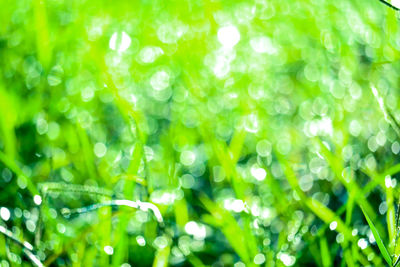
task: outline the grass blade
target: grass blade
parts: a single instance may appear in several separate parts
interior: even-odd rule
[[[400,246],[398,246],[399,240],[400,231],[399,230],[399,221],[400,203],[399,201],[395,219],[395,232],[396,230],[395,236],[394,249],[394,253],[393,260],[395,260],[395,262],[394,266],[395,266],[399,265],[400,261],[400,257],[399,256],[400,254],[399,249],[400,251]]]
[[[168,261],[170,254],[170,246],[167,246],[158,250],[157,250],[154,260],[152,267],[164,267],[168,266]]]
[[[322,266],[324,267],[328,267],[332,266],[332,263],[329,250],[328,244],[326,238],[327,237],[322,237],[320,240],[321,258],[322,262]]]
[[[368,216],[364,211],[362,207],[361,209],[369,225],[377,244],[380,251],[382,255],[386,261],[389,265],[390,266],[392,266],[392,261],[390,256],[378,232],[373,223]]]
[[[15,243],[22,247],[22,250],[25,255],[32,261],[33,265],[40,267],[44,266],[38,257],[33,253],[34,249],[32,245],[28,242],[19,238],[12,232],[6,228],[4,226],[0,225],[0,233],[11,240]]]
[[[400,257],[398,257],[396,261],[393,265],[393,267],[395,267],[400,266]]]

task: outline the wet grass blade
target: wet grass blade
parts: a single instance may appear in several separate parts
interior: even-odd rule
[[[163,227],[164,223],[163,218],[161,213],[157,206],[149,202],[136,201],[126,200],[120,199],[122,200],[113,200],[102,202],[97,203],[92,205],[74,209],[63,208],[61,211],[62,215],[66,218],[70,218],[71,215],[81,214],[97,210],[103,207],[109,207],[116,206],[118,207],[123,206],[141,210],[145,212],[151,211],[159,224]]]
[[[362,207],[361,209],[369,225],[377,244],[380,251],[382,255],[386,261],[389,265],[390,266],[392,266],[392,261],[390,256],[378,232],[373,223],[363,209]]]
[[[170,253],[170,246],[167,246],[158,250],[157,250],[154,260],[152,267],[164,267],[168,266],[169,259]]]
[[[28,242],[24,240],[22,240],[18,237],[12,232],[6,228],[4,226],[0,225],[0,233],[17,244],[22,247],[22,250],[25,255],[30,259],[34,266],[36,266],[40,267],[44,266],[38,257],[33,253],[34,249],[32,245]]]
[[[380,94],[378,90],[373,86],[371,86],[371,89],[374,96],[378,102],[379,106],[381,110],[384,115],[385,120],[386,120],[396,133],[399,138],[400,136],[400,126],[395,117],[392,113],[388,108],[385,103],[383,98]]]
[[[326,238],[327,237],[322,237],[320,240],[321,258],[322,262],[322,266],[324,267],[328,267],[332,266],[332,263],[329,250],[328,244]]]
[[[40,183],[39,186],[40,191],[45,195],[54,193],[59,194],[64,194],[87,195],[93,195],[105,197],[109,197],[108,198],[112,196],[112,191],[102,188],[93,186],[74,184],[59,183],[53,182],[50,182],[46,183]]]
[[[400,257],[398,257],[396,261],[393,265],[393,267],[395,267],[400,266]]]
[[[400,259],[399,255],[400,255],[399,251],[400,247],[398,245],[399,241],[399,237],[398,239],[400,233],[399,228],[399,217],[400,207],[400,203],[399,201],[395,218],[395,232],[396,230],[395,236],[394,249],[394,253],[393,260],[396,260],[394,266],[395,266],[399,265],[400,261]]]

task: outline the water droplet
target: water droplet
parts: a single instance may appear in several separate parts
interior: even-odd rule
[[[6,183],[10,182],[13,176],[11,171],[7,168],[4,168],[1,173],[1,176]]]
[[[27,178],[24,176],[19,176],[17,180],[17,184],[21,189],[25,189],[27,186]]]
[[[173,204],[175,200],[180,199],[183,197],[183,191],[179,190],[155,190],[151,195],[150,199],[155,203],[165,205],[169,205]]]
[[[99,142],[95,144],[94,148],[94,152],[96,156],[100,158],[104,156],[106,154],[107,150],[107,148],[104,143]]]
[[[131,39],[129,35],[125,32],[124,31],[120,32],[114,32],[110,39],[109,44],[110,49],[121,53],[125,51],[130,47],[131,43]]]
[[[33,199],[35,204],[38,205],[40,205],[42,203],[42,199],[40,195],[35,195]]]
[[[144,237],[140,235],[136,237],[136,240],[139,246],[144,246],[146,245],[146,241]]]
[[[367,249],[368,244],[367,240],[363,238],[362,238],[358,240],[357,244],[363,251],[366,247]]]
[[[396,140],[392,145],[391,147],[392,151],[394,154],[398,154],[400,151],[400,145]]]
[[[259,123],[257,115],[253,114],[249,114],[245,119],[244,126],[246,131],[247,131],[251,133],[256,133],[258,131],[259,127]]]
[[[388,207],[386,202],[384,200],[379,206],[379,211],[381,215],[385,214],[387,211]]]
[[[47,78],[48,82],[50,86],[55,86],[59,85],[62,81],[62,77],[64,73],[64,72],[61,66],[57,65],[51,69],[49,74]]]
[[[42,135],[46,133],[47,133],[48,129],[48,125],[47,121],[43,118],[39,118],[36,123],[36,127],[37,131],[40,135]]]
[[[258,36],[260,37],[255,37],[250,40],[250,45],[253,50],[257,53],[261,53],[274,54],[278,51],[277,50],[270,39],[271,38],[269,38],[265,36]]]
[[[170,76],[166,71],[162,70],[161,70],[152,75],[152,76],[150,79],[150,83],[154,90],[160,91],[167,88],[170,84]]]
[[[286,253],[278,253],[278,257],[282,262],[285,266],[290,266],[294,265],[296,259],[295,258],[295,257],[290,255]]]
[[[164,54],[164,52],[160,47],[146,46],[139,52],[139,58],[140,62],[145,63],[147,64],[152,63],[160,56]]]
[[[224,78],[230,71],[230,63],[227,61],[223,59],[222,60],[219,56],[213,68],[213,73],[214,73],[216,77],[220,78]]]
[[[152,148],[148,146],[144,146],[144,150],[146,158],[146,159],[148,162],[153,160],[154,156],[154,152]]]
[[[307,175],[307,174],[303,176],[299,179],[299,185],[302,191],[306,192],[310,190],[312,188],[314,180],[312,175]]]
[[[66,228],[64,224],[60,223],[58,223],[56,227],[57,227],[57,231],[62,234],[64,234],[66,230]]]
[[[259,155],[263,157],[266,157],[270,155],[272,148],[271,143],[266,140],[262,140],[258,142],[256,146],[256,150]]]
[[[0,216],[4,221],[8,221],[10,218],[10,211],[5,207],[1,207],[0,210]]]
[[[157,249],[161,249],[165,248],[168,244],[168,240],[167,238],[163,236],[161,236],[157,237],[154,241],[153,244]]]
[[[157,36],[161,42],[168,44],[172,44],[177,42],[187,30],[187,26],[179,22],[174,22],[176,23],[165,23],[160,26],[157,30]]]
[[[92,86],[88,86],[84,88],[83,88],[81,92],[81,95],[82,101],[87,102],[89,102],[94,96],[94,88]]]
[[[257,254],[254,258],[254,263],[258,265],[260,265],[264,263],[265,262],[265,258],[264,254],[258,253],[260,254]]]
[[[224,201],[224,208],[227,210],[231,210],[238,213],[243,211],[244,209],[245,211],[245,204],[242,200],[238,199],[229,198]]]
[[[355,99],[359,99],[362,95],[362,90],[360,86],[356,83],[352,83],[352,84],[349,89],[349,92],[352,98]]]
[[[113,255],[114,251],[113,247],[111,246],[105,246],[104,248],[104,252],[109,255]]]
[[[392,181],[391,176],[387,175],[385,178],[385,185],[388,189],[389,188],[392,186]]]
[[[332,231],[336,229],[337,227],[337,223],[338,222],[335,221],[331,222],[329,226],[330,230],[332,230]]]
[[[234,47],[240,40],[240,34],[238,30],[235,26],[231,25],[222,27],[219,29],[217,35],[219,43],[220,42],[222,46],[229,49]]]
[[[192,165],[195,162],[196,158],[196,154],[191,151],[188,151],[186,150],[182,152],[180,156],[180,160],[183,165],[188,166]]]
[[[206,235],[206,227],[202,224],[193,221],[189,221],[191,222],[186,223],[185,228],[186,233],[187,233],[194,236],[195,239],[201,240],[205,239]]]
[[[189,189],[193,187],[195,183],[195,180],[193,176],[189,174],[184,174],[181,178],[182,187],[186,189]]]
[[[259,181],[263,181],[265,178],[267,173],[266,173],[265,169],[258,167],[258,164],[257,166],[256,164],[251,167],[251,173],[254,178]]]
[[[213,177],[215,182],[222,182],[225,178],[225,173],[224,169],[220,166],[214,166],[213,169]]]
[[[36,229],[36,223],[32,220],[30,219],[26,221],[26,226],[27,230],[33,233]]]
[[[336,237],[336,242],[339,243],[339,244],[344,242],[344,235],[342,233],[338,233]]]

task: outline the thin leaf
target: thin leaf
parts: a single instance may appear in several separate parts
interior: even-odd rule
[[[128,207],[141,210],[147,213],[150,209],[153,213],[153,214],[160,226],[164,226],[163,218],[161,213],[157,206],[152,203],[148,202],[126,200],[120,199],[122,200],[116,199],[118,200],[113,200],[102,202],[96,203],[91,205],[75,209],[64,208],[60,211],[65,218],[70,218],[71,215],[81,214],[97,210],[103,207],[122,206]]]
[[[170,246],[167,246],[163,248],[158,250],[157,251],[154,260],[152,267],[164,267],[168,266],[169,259],[170,253]]]
[[[332,265],[332,263],[328,246],[327,242],[326,237],[322,237],[320,240],[320,248],[321,252],[322,266],[327,267],[333,266]]]
[[[399,256],[393,266],[394,267],[400,266],[400,258]]]
[[[394,266],[396,266],[398,265],[400,261],[400,256],[399,258],[400,252],[399,239],[400,232],[399,227],[399,221],[400,203],[399,201],[395,218],[395,231],[396,231],[395,235],[394,252],[393,260],[397,259],[396,260]]]
[[[28,242],[24,240],[22,240],[18,237],[12,232],[6,228],[4,226],[0,225],[0,233],[17,244],[22,247],[22,250],[25,255],[30,259],[35,266],[42,267],[44,266],[38,257],[33,252],[34,249],[32,245]]]
[[[390,256],[378,232],[373,223],[370,219],[368,215],[365,213],[363,208],[361,208],[362,211],[369,225],[377,244],[380,251],[386,261],[389,265],[390,266],[392,266],[392,261]]]

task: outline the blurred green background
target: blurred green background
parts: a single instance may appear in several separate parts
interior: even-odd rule
[[[397,174],[400,170],[399,113],[400,30],[396,11],[375,0],[227,1],[150,1],[0,0],[0,235],[0,265],[7,266],[134,266],[384,266],[385,256],[364,216],[369,216],[395,263],[399,252],[395,214],[400,190],[397,184]]]

